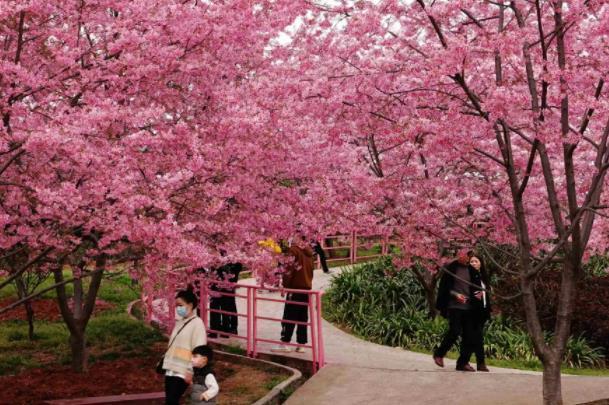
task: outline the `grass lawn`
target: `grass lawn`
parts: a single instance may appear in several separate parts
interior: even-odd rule
[[[154,343],[164,341],[162,334],[150,327],[129,317],[125,310],[128,303],[140,297],[137,285],[132,285],[131,279],[124,275],[111,275],[111,277],[103,280],[98,295],[99,299],[111,304],[110,308],[92,317],[87,328],[87,340],[90,352],[90,362],[114,359],[124,355],[148,355]],[[27,337],[28,326],[26,320],[11,320],[1,322],[0,333],[0,375],[17,373],[27,368],[70,363],[70,353],[68,342],[69,332],[63,322],[35,321],[35,340],[29,341]],[[15,290],[8,286],[0,291],[0,297],[4,299],[15,297]],[[43,295],[42,299],[55,299],[54,291],[49,291]],[[68,285],[68,294],[72,293],[71,285]],[[47,280],[45,284],[51,285],[52,280]],[[54,303],[47,301],[49,305]]]
[[[11,404],[37,404],[43,399],[54,399],[127,393],[163,391],[163,377],[155,375],[154,366],[166,347],[167,339],[156,329],[140,321],[132,319],[126,312],[127,305],[140,297],[140,288],[126,274],[113,273],[103,280],[98,295],[102,309],[94,313],[89,322],[86,333],[89,353],[89,372],[83,376],[73,373],[70,368],[69,332],[60,318],[52,321],[35,320],[35,337],[33,341],[28,340],[28,325],[25,319],[12,319],[0,321],[0,384],[3,388],[2,400],[9,399]],[[219,356],[214,369],[222,388],[220,401],[225,404],[249,404],[264,395],[287,376],[282,371],[242,364],[235,364]],[[49,291],[39,300],[42,309],[55,308],[55,291]],[[12,285],[0,290],[0,300],[16,300],[16,293]],[[67,286],[68,295],[72,294],[72,286]],[[54,282],[49,278],[44,285],[50,285]]]

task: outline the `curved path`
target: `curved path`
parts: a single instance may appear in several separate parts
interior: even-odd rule
[[[285,404],[292,405],[315,405],[322,404],[341,405],[364,404],[476,404],[541,404],[541,373],[491,367],[491,373],[471,373],[455,372],[455,360],[445,359],[445,368],[438,368],[429,355],[371,343],[350,335],[323,320],[323,330],[327,365],[295,392]],[[563,397],[565,404],[579,404],[609,397],[609,377],[598,377],[563,376]],[[260,313],[270,317],[282,318],[283,304],[261,300],[258,305]],[[263,338],[278,339],[281,326],[277,323],[262,321],[258,329],[258,335]],[[326,290],[333,275],[341,270],[334,268],[330,275],[315,270],[313,289]],[[242,345],[241,339],[217,339],[224,344]],[[309,349],[305,354],[289,353],[286,356],[311,358]],[[271,345],[263,343],[259,345],[259,352],[269,352]],[[246,309],[242,300],[237,300],[239,312],[244,313]],[[278,293],[264,292],[264,296],[279,297]],[[240,322],[240,334],[245,335],[245,324]],[[252,278],[240,281],[246,284],[256,283]]]

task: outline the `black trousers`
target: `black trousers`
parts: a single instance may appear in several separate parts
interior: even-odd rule
[[[237,334],[238,326],[238,316],[219,313],[210,311],[210,327],[211,329],[229,333]],[[210,309],[220,310],[230,312],[237,312],[236,301],[235,297],[222,295],[217,297],[211,297],[210,302]]]
[[[308,340],[307,337],[307,325],[296,325],[292,323],[282,322],[281,341],[286,342],[290,342],[295,328],[297,329],[296,335],[297,343],[302,344],[306,344]],[[284,309],[283,319],[288,320],[302,322],[308,322],[308,306],[286,303]],[[307,294],[295,293],[288,293],[286,299],[289,301],[294,301],[308,303],[309,299]]]
[[[165,405],[179,405],[180,400],[182,396],[185,392],[188,386],[185,380],[179,377],[173,376],[165,376]]]
[[[439,357],[444,357],[461,336],[462,340],[462,348],[468,348],[467,351],[462,350],[457,361],[458,366],[468,363],[471,354],[470,350],[472,346],[474,325],[475,321],[474,316],[474,312],[470,310],[454,309],[448,309],[448,316],[449,328],[444,336],[440,345],[434,352],[434,356]],[[469,356],[467,355],[469,351]]]
[[[472,354],[475,354],[477,364],[485,364],[484,337],[484,327],[486,320],[484,319],[473,319],[472,323],[471,334],[468,339],[465,339],[462,343],[460,356],[465,362],[469,362]]]

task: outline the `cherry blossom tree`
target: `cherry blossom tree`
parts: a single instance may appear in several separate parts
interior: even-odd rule
[[[0,40],[2,44],[0,74],[0,136],[1,250],[6,259],[27,248],[29,260],[14,268],[0,284],[0,289],[29,270],[52,272],[62,315],[69,329],[74,369],[86,369],[86,327],[104,274],[120,263],[138,263],[129,270],[144,282],[172,286],[187,280],[193,268],[240,260],[260,272],[269,261],[268,254],[258,248],[257,241],[266,237],[285,238],[293,235],[297,223],[308,238],[350,225],[341,223],[342,207],[353,205],[343,174],[353,173],[353,178],[366,178],[366,172],[357,173],[357,155],[351,149],[323,141],[318,132],[307,130],[305,122],[287,123],[286,106],[275,100],[264,83],[277,80],[269,71],[273,60],[267,56],[273,39],[304,10],[299,2],[250,1],[212,2],[160,0],[156,1],[5,1],[0,7]],[[12,307],[42,294],[43,289],[19,300]],[[65,285],[74,284],[74,297],[69,297]],[[218,253],[221,249],[229,253],[224,258]]]
[[[308,113],[333,126],[328,136],[368,149],[366,158],[372,170],[382,181],[387,204],[382,207],[385,216],[403,237],[406,251],[415,256],[432,258],[438,253],[428,247],[437,240],[488,241],[518,245],[517,268],[504,270],[518,274],[528,327],[536,352],[544,366],[543,388],[545,404],[561,404],[560,366],[569,332],[578,279],[583,275],[582,263],[592,252],[605,250],[607,235],[605,174],[609,166],[607,142],[609,131],[606,85],[609,28],[609,7],[605,2],[592,0],[554,1],[415,1],[341,2],[317,2],[303,17],[290,49],[294,72],[308,80],[303,87],[308,93]],[[547,342],[538,317],[533,280],[544,275],[550,263],[560,266],[562,276],[556,323]]]

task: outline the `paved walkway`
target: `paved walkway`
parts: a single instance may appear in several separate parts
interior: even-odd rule
[[[471,373],[455,372],[455,360],[446,359],[444,369],[436,367],[429,355],[404,350],[367,342],[344,332],[323,320],[323,329],[327,366],[310,379],[287,400],[286,405],[308,405],[329,404],[333,405],[372,404],[439,404],[443,403],[476,405],[489,404],[541,404],[541,373],[491,367],[491,373]],[[566,404],[577,404],[609,397],[609,377],[592,377],[564,376],[563,381],[563,398]],[[261,321],[258,331],[259,338],[279,339],[280,324],[268,321]],[[259,301],[260,313],[268,317],[281,318],[283,310],[282,303]],[[326,289],[332,276],[316,270],[313,289]],[[217,339],[221,342],[237,345],[244,344],[240,339]],[[245,301],[237,299],[239,313],[246,313]],[[270,352],[271,344],[260,343],[259,352]],[[290,353],[286,356],[311,358],[310,350],[303,354]],[[240,335],[245,335],[245,322],[239,322]],[[279,298],[279,293],[267,293],[261,295]],[[240,281],[246,284],[254,284],[253,278]],[[337,269],[331,269],[336,275]]]
[[[390,370],[449,372],[455,368],[455,360],[445,359],[445,368],[441,369],[436,366],[429,355],[408,351],[398,348],[380,345],[363,340],[347,333],[339,329],[332,324],[323,320],[323,331],[326,359],[327,363],[356,367],[376,368]],[[279,339],[280,333],[280,323],[268,321],[260,321],[258,336],[262,338],[273,339]],[[259,301],[258,305],[260,313],[268,317],[281,318],[283,313],[283,304],[274,302]],[[337,270],[332,268],[332,273],[328,275],[316,270],[312,288],[319,290],[324,290],[329,286],[332,274],[336,274]],[[495,373],[540,374],[519,370],[490,368]],[[218,339],[219,342],[234,344],[241,344],[241,339]],[[312,359],[308,350],[305,354],[289,353],[288,356]],[[261,343],[259,347],[259,352],[270,352],[271,344]],[[237,300],[238,311],[242,313],[246,312],[244,300]],[[279,293],[266,292],[261,294],[263,297],[280,298]],[[245,322],[240,322],[239,328],[240,334],[245,335]],[[256,280],[250,279],[239,281],[244,284],[254,284]]]

